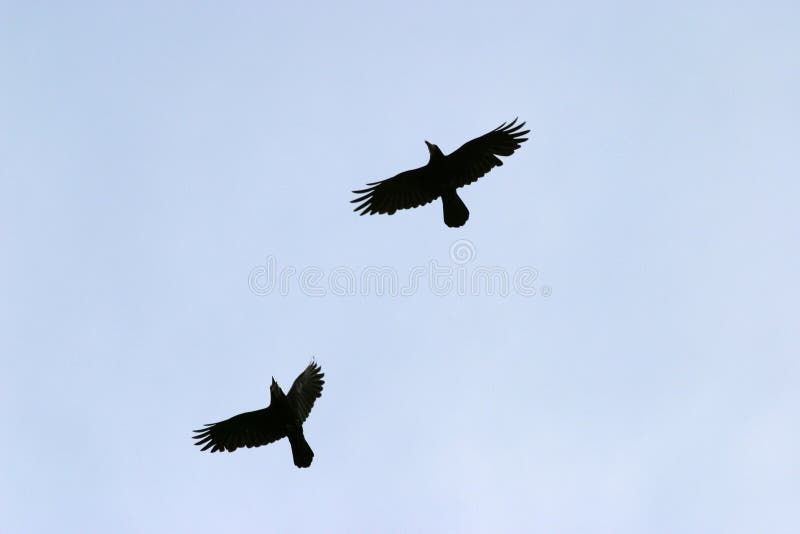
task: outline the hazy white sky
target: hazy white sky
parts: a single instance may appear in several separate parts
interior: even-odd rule
[[[321,3],[297,5],[265,2],[3,3],[0,9],[0,246],[0,355],[0,531],[5,532],[764,532],[798,533],[800,482],[800,343],[798,339],[800,70],[797,2],[639,2]],[[461,192],[472,216],[461,230],[444,227],[439,203],[389,217],[359,217],[351,212],[351,190],[427,162],[426,138],[448,151],[516,116],[528,122],[532,138],[500,168]],[[191,444],[191,429],[266,405],[271,375],[286,388],[314,354],[326,373],[326,387],[306,425],[306,436],[316,455],[310,470],[295,469],[287,442],[223,455],[202,453]],[[534,295],[436,291],[425,279],[408,295],[368,289],[343,296],[331,291],[331,273],[394,272],[401,279],[433,264],[468,276],[484,266],[509,275],[535,268]],[[310,296],[294,275],[287,291],[266,293],[256,279],[268,266],[313,274],[326,295]]]

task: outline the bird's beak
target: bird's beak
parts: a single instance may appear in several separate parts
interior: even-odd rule
[[[429,148],[431,148],[432,144],[426,140],[424,141],[428,147]]]
[[[272,379],[272,383],[273,385],[277,383],[276,382],[273,376]]]

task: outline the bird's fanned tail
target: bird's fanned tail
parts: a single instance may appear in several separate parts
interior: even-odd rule
[[[287,434],[291,447],[294,463],[298,468],[306,468],[311,465],[314,455],[313,451],[305,439],[302,428]]]
[[[469,217],[469,213],[468,209],[457,193],[454,188],[442,194],[443,210],[444,222],[449,227],[460,227],[465,224]]]

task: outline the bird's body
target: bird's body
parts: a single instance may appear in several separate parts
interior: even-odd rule
[[[516,119],[508,125],[504,124],[492,131],[468,142],[449,155],[444,155],[437,145],[425,141],[429,151],[429,163],[423,167],[403,172],[386,180],[370,183],[367,189],[352,191],[360,196],[350,202],[359,204],[354,210],[362,215],[379,213],[394,214],[397,210],[413,208],[427,204],[438,198],[442,199],[445,225],[452,227],[460,227],[469,219],[469,211],[456,192],[457,188],[472,183],[495,167],[504,164],[497,156],[509,156],[527,139],[522,137],[530,130],[520,131],[525,122],[516,125]]]
[[[226,450],[230,453],[241,447],[256,447],[274,442],[286,436],[289,440],[295,465],[299,467],[307,467],[311,464],[314,454],[304,437],[302,424],[307,418],[316,399],[320,397],[324,383],[322,369],[313,361],[297,378],[286,395],[273,378],[270,388],[270,403],[268,407],[260,410],[240,414],[224,421],[207,425],[203,429],[195,430],[196,445],[201,446],[203,451],[210,448],[212,453]]]
[[[296,412],[290,404],[286,396],[281,389],[273,379],[273,386],[271,386],[271,397],[270,408],[274,409],[277,424],[283,431],[289,440],[295,465],[299,467],[309,467],[314,455],[312,450],[305,439],[303,432],[302,423],[297,416]]]

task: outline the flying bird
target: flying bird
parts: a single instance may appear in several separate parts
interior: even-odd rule
[[[313,361],[307,367],[295,380],[287,394],[284,393],[273,377],[270,389],[270,405],[266,408],[240,414],[221,422],[205,425],[205,428],[194,431],[195,445],[202,446],[202,452],[210,448],[210,452],[225,451],[231,452],[241,447],[258,447],[288,437],[295,465],[301,468],[310,467],[314,454],[304,436],[302,425],[307,418],[317,398],[321,397],[324,381],[320,366]]]
[[[413,208],[427,204],[441,197],[445,224],[449,227],[462,227],[469,218],[469,211],[457,193],[457,188],[468,185],[503,163],[497,156],[511,156],[527,138],[522,137],[531,130],[520,131],[525,122],[516,125],[517,119],[509,123],[505,123],[488,133],[466,143],[452,153],[445,156],[437,145],[425,141],[429,151],[430,161],[423,167],[403,172],[385,180],[367,184],[368,188],[352,192],[360,196],[350,203],[361,203],[353,210],[361,214],[394,214],[397,210]]]

